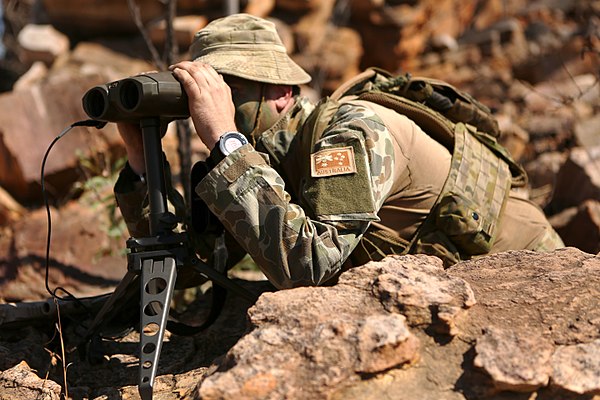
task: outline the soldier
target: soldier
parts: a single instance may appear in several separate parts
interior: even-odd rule
[[[446,182],[454,167],[452,154],[407,117],[381,105],[362,100],[347,98],[329,115],[299,95],[299,85],[308,83],[311,78],[288,55],[271,22],[245,14],[238,14],[213,21],[197,33],[190,50],[192,60],[174,64],[170,69],[188,94],[191,119],[198,135],[211,152],[207,161],[212,169],[193,189],[227,230],[230,245],[237,244],[252,257],[266,276],[277,288],[329,284],[345,269],[392,254],[423,252],[440,256],[447,265],[476,255],[513,249],[552,250],[564,245],[537,206],[513,192],[501,194],[493,211],[484,209],[469,213],[470,223],[488,219],[491,234],[486,239],[491,246],[484,250],[470,250],[479,239],[460,225],[451,232],[436,225],[432,210],[438,210]],[[140,132],[137,127],[121,123],[119,128],[126,147],[128,162],[115,186],[117,200],[132,235],[142,236],[147,229],[142,208],[146,188],[142,176],[145,170]],[[480,164],[474,163],[465,174],[480,177],[473,191],[495,189],[503,184],[498,176],[482,174]],[[229,258],[231,266],[240,256]]]

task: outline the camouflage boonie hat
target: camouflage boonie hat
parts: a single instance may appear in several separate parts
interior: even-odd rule
[[[287,55],[286,49],[277,33],[274,23],[248,14],[236,14],[212,21],[197,33],[190,48],[190,53],[192,60],[207,63],[220,73],[260,82],[275,84],[297,85],[309,82],[312,78]]]

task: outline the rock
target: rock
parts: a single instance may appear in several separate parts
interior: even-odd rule
[[[12,368],[0,373],[0,398],[5,399],[32,399],[59,400],[61,397],[61,387],[57,383],[50,380],[46,380],[38,377],[29,367],[26,362],[21,363]]]
[[[518,125],[514,119],[506,115],[499,115],[496,117],[501,133],[500,142],[510,153],[514,160],[520,160],[524,156],[526,147],[529,140],[529,136],[528,132]]]
[[[322,2],[319,0],[278,0],[276,3],[276,7],[283,10],[304,13],[312,11],[317,8],[321,7]]]
[[[554,195],[550,204],[551,209],[555,212],[571,207],[577,206],[587,199],[600,199],[600,167],[600,146],[590,148],[577,147],[572,149],[567,160],[558,172]]]
[[[439,51],[453,51],[458,50],[458,44],[455,38],[447,34],[435,34],[430,39],[429,44],[434,50]]]
[[[244,282],[244,286],[261,295],[257,303],[245,314],[248,304],[235,296],[229,297],[223,313],[212,327],[192,338],[167,334],[155,387],[155,398],[174,399],[280,399],[328,398],[338,400],[370,400],[392,398],[463,400],[468,399],[495,400],[508,399],[591,400],[598,391],[598,375],[600,258],[573,248],[566,248],[550,253],[511,251],[460,263],[444,271],[438,258],[427,256],[394,256],[346,271],[335,286],[290,289],[276,292],[264,282]],[[136,361],[135,350],[139,335],[135,332],[118,341],[104,341],[107,363],[94,365],[76,358],[69,370],[70,386],[83,397],[98,399],[109,397],[137,398],[136,369],[126,367]],[[28,360],[33,356],[31,340],[4,341],[0,340],[0,356],[10,355],[7,366],[12,367],[20,354]],[[434,329],[443,304],[460,308],[461,314],[454,313],[454,336]],[[207,305],[199,298],[200,309],[190,310],[190,316],[208,313]],[[66,331],[67,346],[74,339]]]
[[[117,284],[126,272],[126,259],[120,254],[125,248],[124,238],[120,241],[110,237],[108,231],[110,227],[109,214],[110,208],[102,209],[103,204],[97,204],[94,208],[88,205],[72,202],[59,210],[51,209],[52,224],[49,283],[51,287],[62,286],[77,295],[88,295],[106,292]],[[45,255],[47,235],[47,215],[45,209],[39,209],[13,225],[14,234],[10,247],[11,251],[2,255],[0,268],[4,277],[0,285],[3,296],[15,300],[38,300],[49,296],[45,289],[44,278]]]
[[[585,148],[600,147],[600,131],[598,128],[600,125],[600,115],[596,115],[592,117],[575,123],[575,135],[577,139],[579,145]]]
[[[68,37],[58,31],[52,25],[38,25],[28,24],[18,33],[18,40],[21,52],[22,61],[26,64],[32,64],[37,61],[41,61],[47,66],[51,66],[58,57],[63,57],[69,52],[70,44]]]
[[[103,2],[101,7],[93,0],[82,0],[78,3],[78,7],[73,7],[69,0],[42,0],[43,6],[49,22],[54,26],[70,35],[80,38],[94,35],[136,33],[137,29],[128,7],[128,2],[112,0]],[[162,3],[150,0],[136,1],[140,11],[142,22],[145,23],[160,16],[164,13],[164,7]]]
[[[246,9],[245,7],[244,12],[261,18],[265,18],[269,16],[273,10],[275,6],[276,2],[275,0],[252,0],[247,2]]]
[[[98,75],[97,80],[102,83],[120,79],[143,72],[151,71],[157,69],[149,62],[129,54],[134,53],[132,47],[132,40],[127,40],[125,45],[120,42],[107,40],[102,42],[107,45],[94,42],[81,42],[76,45],[67,61],[59,71],[54,70],[52,75],[59,75],[62,73],[73,74],[74,70],[86,76]],[[125,46],[120,52],[120,46]]]
[[[490,327],[477,340],[475,350],[477,354],[474,360],[474,365],[482,369],[491,376],[495,386],[499,391],[530,392],[548,384],[551,371],[550,360],[554,349],[550,341],[531,335],[525,331],[504,330]]]
[[[343,83],[359,73],[359,68],[362,51],[361,39],[357,32],[349,28],[345,28],[329,27],[323,41],[313,52],[307,51],[295,57],[295,61],[315,78],[312,80],[311,84],[314,89],[320,92],[322,96],[330,94]],[[323,59],[328,60],[323,63]]]
[[[374,294],[381,299],[382,304],[387,311],[401,313],[407,317],[407,321],[410,326],[421,326],[436,332],[453,336],[458,333],[455,328],[456,319],[462,314],[463,310],[470,308],[476,303],[472,290],[462,279],[457,279],[450,276],[444,271],[441,261],[437,257],[425,258],[416,258],[399,265],[394,257],[389,257],[383,262],[370,270],[377,273],[372,275]],[[355,276],[355,270],[350,270],[339,281],[354,286]]]
[[[299,52],[315,53],[319,48],[331,36],[325,37],[329,28],[331,14],[335,1],[331,0],[323,0],[321,1],[313,2],[317,7],[311,7],[310,12],[300,16],[297,22],[293,24],[293,29],[298,47]]]
[[[393,315],[380,315],[370,316],[366,318],[362,326],[360,326],[356,335],[358,339],[358,358],[360,361],[356,369],[358,373],[376,373],[387,370],[396,366],[408,363],[413,363],[417,360],[419,347],[420,342],[409,330],[405,323],[406,319],[403,315],[391,314]]]
[[[55,137],[72,123],[86,118],[80,105],[81,97],[88,88],[100,82],[93,79],[79,76],[71,78],[67,81],[60,79],[30,87],[29,89],[0,95],[0,156],[4,161],[0,171],[0,184],[19,201],[35,199],[40,199],[40,166],[44,155],[49,145]],[[94,128],[77,128],[54,149],[46,164],[45,173],[48,180],[49,189],[54,194],[65,191],[77,178],[76,168],[78,161],[78,151],[89,156],[94,151],[106,151],[110,146],[110,137]],[[117,136],[112,136],[113,140],[117,140]],[[117,135],[113,129],[112,134]]]
[[[35,61],[31,66],[27,72],[18,79],[15,83],[13,87],[13,91],[26,90],[27,88],[32,86],[36,83],[41,81],[48,76],[48,69],[45,63],[41,61]]]
[[[600,251],[600,201],[596,200],[586,200],[577,207],[570,207],[554,215],[549,218],[550,223],[561,237],[566,245],[576,247],[589,253],[596,254]]]
[[[29,85],[24,85],[17,91],[0,94],[0,158],[4,160],[0,170],[0,183],[18,202],[39,200],[41,196],[40,167],[45,152],[56,136],[74,122],[87,119],[81,104],[81,100],[86,91],[95,86],[151,69],[148,63],[120,55],[101,46],[81,43],[59,68],[51,70],[47,77]],[[54,146],[47,159],[45,170],[47,186],[51,196],[63,197],[79,177],[76,169],[81,158],[91,158],[99,153],[104,153],[114,161],[124,152],[115,124],[109,124],[102,129],[79,127],[74,129]]]
[[[187,50],[191,44],[197,31],[198,31],[207,25],[208,19],[203,16],[190,15],[186,16],[178,16],[173,19],[173,34],[179,50],[183,51]],[[166,28],[166,20],[161,20],[150,25],[149,29],[149,34],[152,41],[155,45],[161,47],[165,44],[167,35]]]
[[[579,394],[600,394],[600,340],[596,340],[590,343],[564,346],[559,346],[554,353],[552,357],[552,384],[561,388]]]
[[[543,208],[550,202],[554,189],[558,172],[565,161],[566,155],[559,152],[551,152],[543,154],[531,161],[523,165],[528,175],[531,189],[530,199]]]
[[[576,99],[590,103],[597,102],[598,94],[593,89],[596,84],[596,77],[592,74],[584,74],[573,77],[567,77],[562,80],[550,80],[541,82],[531,87],[526,93],[524,100],[529,110],[537,112],[544,113],[552,109],[569,104]]]
[[[420,340],[409,326],[415,326],[435,332],[438,324],[444,327],[442,336],[451,331],[456,334],[451,327],[459,309],[473,305],[472,293],[462,280],[452,278],[444,273],[441,260],[426,256],[387,257],[382,263],[371,263],[344,273],[335,287],[301,288],[262,295],[258,302],[249,310],[250,322],[255,328],[234,346],[222,362],[217,372],[207,377],[199,387],[198,395],[203,399],[254,398],[324,398],[343,383],[357,382],[363,374],[381,373],[390,369],[414,364],[420,357]]]
[[[468,329],[459,323],[458,328],[465,336],[479,337],[481,329],[491,326],[512,329],[526,329],[530,335],[544,337],[559,345],[586,343],[596,340],[600,323],[600,309],[597,305],[600,298],[600,257],[571,247],[567,247],[550,253],[538,253],[530,251],[508,251],[457,264],[448,270],[449,275],[464,279],[473,290],[477,304],[468,310],[469,323],[475,322],[480,328],[473,327]]]
[[[16,221],[26,214],[26,209],[19,204],[15,199],[0,186],[0,226],[8,225],[11,223]]]

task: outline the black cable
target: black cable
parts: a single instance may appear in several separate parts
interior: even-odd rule
[[[80,126],[95,127],[100,129],[106,125],[106,122],[91,120],[83,120],[72,124],[61,132],[50,144],[43,158],[41,166],[41,188],[47,215],[47,235],[45,261],[45,287],[48,292],[54,299],[58,300],[81,301],[79,300],[90,299],[100,297],[105,295],[94,296],[78,299],[66,289],[61,287],[57,287],[53,290],[50,289],[49,284],[49,271],[50,255],[51,233],[52,229],[51,224],[51,213],[49,205],[48,197],[45,186],[45,165],[49,154],[54,145],[73,128]],[[67,294],[67,297],[60,297],[56,294],[59,290]],[[86,308],[84,304],[80,303],[85,308]]]

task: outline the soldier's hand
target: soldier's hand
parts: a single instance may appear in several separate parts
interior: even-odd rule
[[[196,130],[200,138],[211,151],[214,146],[224,132],[236,130],[235,119],[235,110],[230,89],[221,76],[209,65],[203,63],[184,61],[169,67],[174,75],[182,84],[188,96],[190,114]]]
[[[145,173],[145,161],[141,128],[137,124],[124,122],[118,122],[117,127],[120,135],[124,143],[127,154],[129,165],[136,174],[141,175]]]

